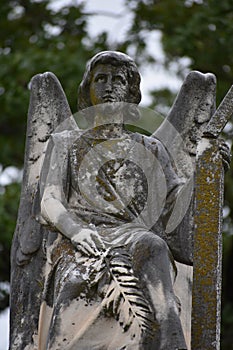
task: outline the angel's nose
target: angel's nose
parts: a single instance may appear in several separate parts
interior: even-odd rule
[[[107,92],[112,92],[112,85],[111,84],[107,84],[105,90]]]
[[[112,92],[112,79],[109,77],[106,83],[105,87],[105,91],[108,92]]]

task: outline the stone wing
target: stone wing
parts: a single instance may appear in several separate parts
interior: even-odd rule
[[[183,179],[185,184],[179,194],[167,225],[167,235],[169,245],[173,247],[173,253],[177,260],[186,263],[192,261],[192,245],[193,223],[193,213],[192,209],[193,203],[193,190],[197,143],[201,138],[215,109],[216,79],[214,75],[209,73],[203,74],[197,71],[192,71],[187,76],[167,117],[153,135],[161,141],[168,151],[181,179]],[[181,251],[183,256],[179,256]],[[173,233],[175,229],[176,234]]]
[[[172,249],[175,259],[181,263],[176,263],[178,273],[174,288],[176,294],[180,300],[182,306],[180,316],[185,337],[189,349],[191,345],[191,329],[192,287],[193,271],[192,266],[184,265],[188,263],[191,265],[193,260],[194,203],[194,174],[196,166],[197,143],[200,140],[207,128],[208,123],[215,111],[216,79],[213,74],[203,74],[196,71],[192,71],[187,76],[174,103],[168,116],[154,134],[165,146],[170,154],[179,175],[183,179],[185,184],[178,197],[167,225],[167,240],[169,245]]]
[[[184,163],[182,158],[179,156],[179,152],[183,153],[183,151],[189,154],[193,160],[195,159],[198,141],[200,140],[207,126],[208,122],[215,111],[216,85],[216,79],[214,75],[210,73],[204,74],[197,71],[191,71],[187,76],[183,84],[167,117],[159,128],[155,131],[154,136],[162,141],[165,146],[168,150],[176,164],[178,172],[186,178],[190,177],[190,168]]]
[[[33,333],[37,328],[39,310],[43,288],[42,272],[45,262],[42,242],[48,232],[38,221],[35,214],[39,205],[38,183],[40,178],[40,173],[46,149],[51,133],[67,118],[71,117],[71,112],[65,95],[59,81],[53,73],[48,72],[43,74],[39,74],[33,77],[30,84],[31,95],[28,116],[25,157],[24,162],[24,170],[20,202],[17,223],[12,244],[11,259],[11,340],[10,349],[26,349],[28,345],[32,342]]]

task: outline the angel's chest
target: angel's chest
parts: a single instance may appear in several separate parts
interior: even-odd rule
[[[99,195],[107,201],[112,201],[119,197],[123,198],[127,201],[129,201],[133,198],[137,198],[139,194],[147,193],[147,180],[143,171],[137,163],[137,159],[129,159],[130,148],[127,149],[128,144],[124,144],[124,152],[116,149],[114,151],[114,145],[106,145],[105,150],[102,144],[101,147],[85,147],[85,149],[81,148],[73,147],[70,152],[69,166],[70,170],[70,180],[73,188],[77,191],[90,190],[95,195]]]

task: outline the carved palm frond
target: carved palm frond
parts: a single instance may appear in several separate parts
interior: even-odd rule
[[[129,331],[132,338],[142,333],[148,336],[153,336],[156,325],[154,315],[142,291],[139,280],[134,274],[130,255],[124,248],[120,247],[111,248],[104,252],[98,259],[94,258],[91,259],[86,257],[81,258],[84,263],[91,265],[91,268],[89,278],[90,286],[92,287],[97,285],[99,293],[103,296],[102,304],[106,312],[112,316],[115,317],[125,332]]]
[[[145,298],[141,289],[139,281],[134,275],[130,255],[123,249],[115,248],[117,249],[112,250],[107,265],[108,270],[111,277],[111,281],[103,301],[106,311],[112,313],[115,318],[117,319],[124,331],[129,330],[132,338],[141,332],[145,332],[150,335],[152,335],[154,326],[153,314],[146,299]]]

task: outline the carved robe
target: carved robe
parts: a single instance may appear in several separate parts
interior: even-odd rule
[[[178,309],[171,285],[175,277],[175,269],[172,255],[166,243],[165,225],[172,209],[178,192],[182,184],[171,164],[168,154],[162,145],[157,139],[131,133],[114,126],[110,127],[103,126],[87,132],[79,131],[66,131],[52,135],[42,171],[41,188],[42,205],[50,195],[55,196],[62,203],[73,219],[83,227],[96,229],[105,244],[106,249],[98,258],[85,256],[63,235],[53,228],[48,216],[43,217],[52,228],[46,244],[47,258],[44,301],[41,307],[39,333],[40,345],[42,350],[63,349],[98,350],[135,349],[186,349],[178,313]],[[158,266],[159,261],[163,267],[163,259],[167,259],[169,265],[164,267],[167,280],[161,284],[157,275],[153,273]]]

